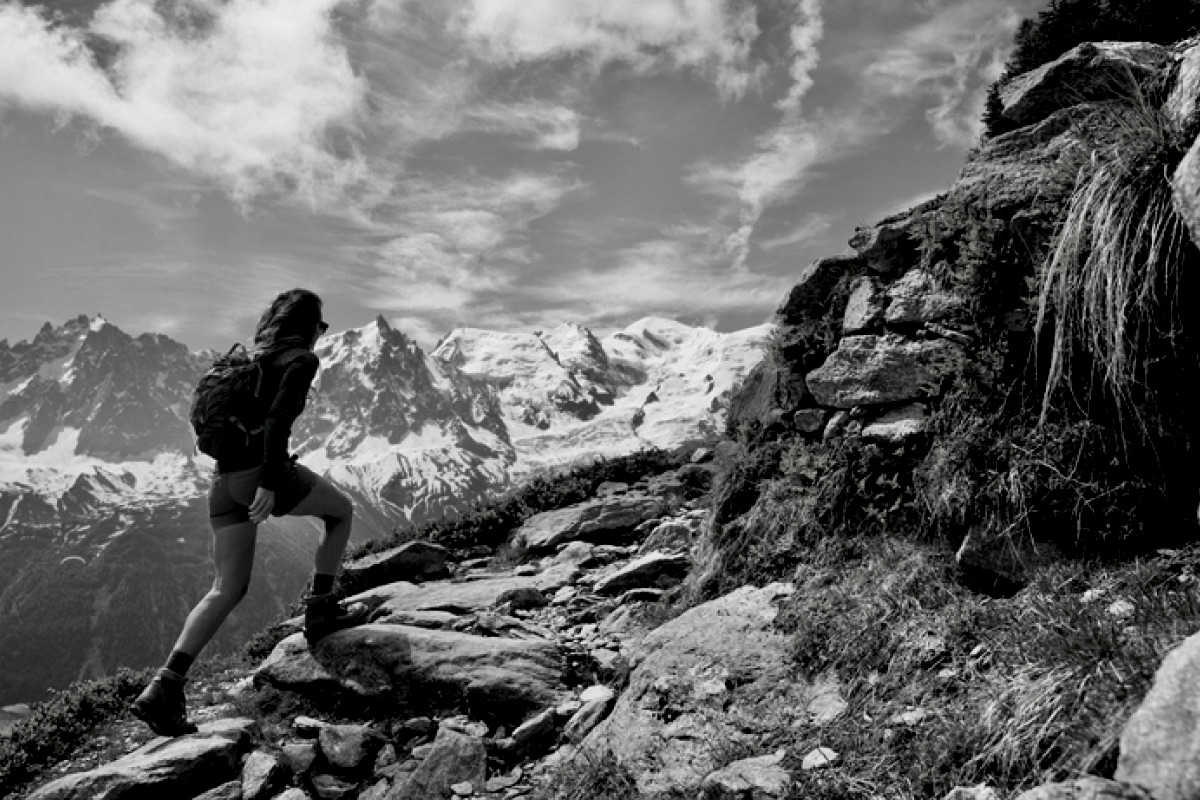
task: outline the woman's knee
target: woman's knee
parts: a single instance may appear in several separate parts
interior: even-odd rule
[[[328,498],[322,509],[321,517],[328,525],[335,525],[340,522],[352,519],[354,511],[353,501],[346,493],[330,485]]]

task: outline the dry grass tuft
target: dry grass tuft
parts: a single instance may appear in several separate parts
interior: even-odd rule
[[[1038,331],[1044,330],[1052,315],[1055,323],[1048,380],[1043,398],[1041,420],[1044,424],[1059,390],[1080,376],[1075,360],[1082,354],[1125,414],[1129,412],[1144,430],[1145,422],[1139,408],[1153,347],[1163,344],[1170,348],[1182,329],[1179,287],[1185,248],[1191,247],[1187,231],[1172,202],[1170,176],[1185,151],[1186,136],[1129,76],[1125,99],[1107,104],[1107,124],[1101,126],[1109,140],[1093,150],[1090,161],[1081,169],[1061,227],[1047,262],[1039,296]]]

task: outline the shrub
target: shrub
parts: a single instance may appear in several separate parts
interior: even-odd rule
[[[152,676],[152,670],[121,669],[115,675],[96,680],[76,682],[64,690],[53,692],[51,699],[34,706],[31,715],[16,724],[9,739],[0,739],[0,795],[7,796],[35,777],[48,766],[63,758],[87,738],[92,731],[124,712],[127,703],[139,693]]]

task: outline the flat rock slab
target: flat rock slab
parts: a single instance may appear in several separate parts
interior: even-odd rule
[[[639,524],[663,513],[664,505],[660,498],[639,493],[599,498],[565,508],[536,514],[525,522],[513,535],[513,541],[535,553],[555,550],[560,544],[580,540],[598,543],[610,542],[621,538]]]
[[[791,584],[772,584],[764,588],[746,587],[690,610],[650,632],[630,659],[633,667],[629,685],[607,718],[584,740],[581,750],[596,753],[609,752],[632,773],[640,792],[650,797],[676,790],[689,796],[698,795],[703,779],[718,769],[730,745],[753,745],[760,734],[829,719],[830,694],[838,692],[831,680],[808,685],[793,674],[787,636],[772,628],[777,612],[775,601],[793,592]]]
[[[373,623],[331,634],[311,647],[300,633],[284,639],[253,674],[255,684],[311,696],[328,693],[380,699],[418,706],[432,694],[447,692],[466,699],[471,707],[484,709],[507,721],[555,702],[562,689],[563,665],[558,645],[542,640],[519,640],[405,626]]]
[[[115,800],[119,798],[194,797],[238,777],[240,753],[248,743],[250,732],[257,725],[252,719],[238,718],[204,724],[197,733],[175,738],[156,738],[124,757],[91,771],[69,775],[51,782],[30,795],[30,800]]]
[[[406,581],[422,581],[446,577],[449,573],[447,562],[448,550],[441,545],[424,541],[412,541],[387,550],[362,557],[349,562],[343,566],[342,581],[355,586],[367,586]]]
[[[461,615],[494,608],[505,593],[531,589],[544,590],[538,576],[517,576],[513,575],[462,582],[439,581],[420,585],[404,582],[382,586],[352,598],[376,605],[372,617],[372,622],[393,622],[407,625],[414,615],[444,614]],[[433,616],[421,627],[430,627],[438,617]]]
[[[661,581],[668,585],[673,585],[684,579],[691,564],[690,558],[685,555],[664,553],[655,551],[640,557],[603,577],[595,583],[594,589],[598,594],[617,595],[631,589],[653,587],[659,586]]]

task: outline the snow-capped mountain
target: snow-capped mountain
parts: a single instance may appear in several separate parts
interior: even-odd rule
[[[0,343],[0,562],[11,568],[0,571],[0,703],[36,699],[47,687],[110,672],[118,666],[156,663],[169,648],[184,616],[211,580],[206,498],[213,463],[195,452],[187,416],[194,384],[215,353],[196,353],[162,335],[129,336],[101,318],[80,317],[56,328],[46,324],[30,342]],[[645,319],[600,341],[582,326],[566,324],[545,333],[517,334],[465,329],[452,332],[430,354],[380,318],[364,327],[325,337],[317,348],[323,367],[292,441],[303,462],[334,479],[357,499],[356,540],[454,512],[502,492],[532,473],[592,457],[617,455],[648,446],[668,447],[715,432],[722,426],[727,397],[760,356],[768,326],[726,335],[661,319]],[[260,532],[255,584],[213,649],[228,648],[271,621],[299,594],[309,573],[316,526],[307,520],[275,520]]]
[[[503,333],[463,328],[449,334],[434,351],[433,357],[491,385],[500,399],[506,430],[517,456],[511,472],[517,477],[597,456],[614,456],[647,447],[670,448],[688,440],[707,437],[720,432],[731,393],[761,356],[771,326],[763,325],[727,335],[661,318],[645,318],[599,341],[586,328],[568,323],[544,333]]]

